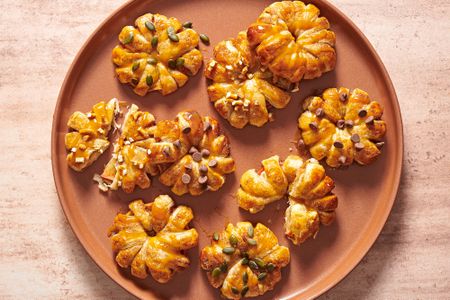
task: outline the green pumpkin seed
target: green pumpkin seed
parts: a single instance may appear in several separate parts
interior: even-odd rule
[[[156,48],[158,44],[158,38],[157,36],[153,36],[152,41],[151,39],[151,44],[153,48]]]
[[[182,67],[184,65],[185,61],[185,59],[180,57],[181,58],[177,58],[176,63],[177,67]]]
[[[238,240],[236,236],[232,234],[231,236],[230,234],[229,240],[230,244],[234,247],[236,247],[238,243]]]
[[[155,65],[157,64],[157,60],[154,58],[149,58],[147,61],[148,64]]]
[[[249,244],[253,246],[257,245],[257,244],[256,240],[255,240],[251,238],[247,238],[248,245]]]
[[[132,66],[132,71],[135,72],[140,66],[140,62],[139,61],[135,62]]]
[[[254,260],[258,266],[258,267],[263,268],[264,268],[266,264],[265,263],[264,261],[258,258],[255,258]]]
[[[199,36],[201,40],[205,45],[209,45],[210,44],[210,40],[208,36],[204,34],[200,34]]]
[[[224,273],[227,271],[228,267],[227,262],[223,262],[220,267],[220,270]]]
[[[170,59],[169,58],[168,63],[169,68],[174,69],[176,68],[176,61],[172,59]]]
[[[236,287],[232,286],[231,289],[231,291],[235,294],[239,294],[239,291]]]
[[[271,272],[275,269],[275,265],[273,263],[269,263],[268,265],[267,263],[266,269],[270,272]]]
[[[217,241],[219,240],[219,234],[216,232],[214,232],[213,237],[214,240]]]
[[[249,259],[244,257],[241,262],[242,265],[248,265],[249,263]]]
[[[175,33],[175,29],[174,28],[170,26],[170,27],[167,28],[167,33],[168,35],[171,34]]]
[[[250,260],[248,264],[251,269],[257,270],[258,268],[258,266],[255,261],[251,260]]]
[[[241,291],[241,296],[243,296],[244,297],[248,291],[249,289],[249,288],[246,284]]]
[[[133,41],[134,37],[134,36],[133,32],[129,32],[129,35],[121,42],[126,45],[127,44],[131,43]]]
[[[150,75],[149,74],[146,78],[146,84],[149,86],[147,87],[151,87],[153,84],[153,77]]]
[[[221,269],[218,267],[217,267],[213,269],[211,275],[216,278],[221,274]]]
[[[173,33],[168,35],[169,39],[173,42],[179,42],[179,38],[177,34]]]
[[[246,284],[248,283],[248,276],[247,272],[244,272],[243,276],[242,277],[243,283]]]
[[[148,21],[145,22],[145,27],[150,31],[154,31],[156,30],[155,26],[152,22]]]
[[[260,281],[264,280],[267,276],[267,273],[263,272],[258,275],[258,280]]]
[[[222,249],[222,252],[225,254],[231,255],[232,254],[235,252],[235,248],[233,247],[226,247]]]
[[[181,25],[185,28],[192,28],[193,27],[193,23],[190,21],[188,21],[182,24],[184,25]]]
[[[250,225],[247,230],[248,237],[253,238],[254,234],[254,229],[252,225]]]

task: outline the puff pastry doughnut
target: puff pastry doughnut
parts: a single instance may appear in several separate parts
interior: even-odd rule
[[[249,222],[240,222],[235,225],[231,224],[227,225],[224,231],[214,234],[210,245],[202,249],[200,256],[201,267],[206,270],[208,279],[212,286],[216,288],[220,288],[221,293],[225,298],[232,299],[239,299],[243,297],[254,297],[262,295],[268,291],[273,289],[277,282],[281,281],[281,268],[287,266],[290,260],[290,254],[289,249],[278,244],[278,240],[274,233],[267,227],[259,223],[255,227]]]
[[[335,33],[329,30],[330,25],[326,17],[320,17],[320,10],[312,4],[307,5],[300,1],[284,1],[271,4],[248,29],[247,33],[250,45],[255,51],[263,66],[267,66],[272,73],[293,83],[297,83],[303,79],[311,79],[319,77],[324,73],[333,70],[336,62],[335,43]]]
[[[155,14],[148,13],[136,19],[135,26],[125,26],[119,34],[120,45],[116,46],[112,52],[112,60],[116,67],[115,72],[120,82],[131,84],[135,93],[142,96],[151,91],[159,90],[163,95],[169,94],[186,84],[190,75],[195,75],[199,70],[202,64],[202,53],[198,50],[199,36],[193,29],[183,27],[181,23],[176,18]]]
[[[65,135],[65,147],[69,153],[67,156],[67,162],[70,167],[76,171],[82,171],[93,163],[109,146],[108,135],[114,120],[119,111],[118,99],[111,99],[108,103],[102,102],[98,103],[93,106],[91,111],[86,114],[78,111],[74,112],[69,118],[67,125],[72,131]]]
[[[324,159],[329,166],[336,168],[350,165],[355,161],[362,165],[370,164],[377,158],[384,143],[381,141],[386,132],[386,124],[382,119],[383,109],[379,102],[373,101],[366,92],[360,89],[350,90],[346,88],[331,88],[324,91],[322,96],[310,97],[305,100],[303,105],[304,111],[297,120],[301,133],[301,137],[299,141],[299,150],[308,149],[313,158],[320,160]]]
[[[274,79],[270,72],[263,72],[249,47],[245,30],[238,34],[236,38],[225,40],[216,45],[214,49],[214,58],[209,61],[205,70],[205,76],[213,81],[208,87],[208,94],[211,102],[222,117],[228,120],[233,127],[242,128],[249,124],[260,127],[267,123],[272,117],[271,112],[272,108],[280,109],[286,107],[290,100],[290,94],[279,87],[289,88],[289,83],[285,81],[274,82]]]
[[[184,255],[184,251],[194,247],[198,244],[198,232],[194,229],[189,229],[188,223],[194,218],[191,208],[184,206],[176,206],[172,199],[166,195],[160,195],[153,202],[145,204],[142,200],[137,200],[130,203],[129,210],[126,214],[119,213],[115,218],[113,224],[110,228],[108,234],[112,243],[112,249],[116,255],[115,259],[118,265],[123,268],[131,267],[131,275],[143,279],[150,274],[158,283],[166,283],[178,272],[188,267],[190,263],[189,259]]]

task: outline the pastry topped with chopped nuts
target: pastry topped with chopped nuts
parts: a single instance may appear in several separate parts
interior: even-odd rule
[[[217,121],[209,116],[202,117],[195,111],[185,111],[178,113],[174,120],[162,120],[157,122],[151,113],[139,111],[137,105],[132,105],[126,115],[121,135],[115,144],[113,156],[106,166],[101,178],[97,176],[95,180],[99,182],[99,188],[105,191],[109,189],[116,190],[120,187],[127,193],[133,192],[136,186],[144,189],[150,187],[151,181],[150,176],[160,175],[159,179],[164,185],[172,187],[172,191],[179,196],[188,193],[192,195],[201,195],[205,190],[217,191],[225,182],[225,175],[233,172],[235,168],[234,161],[230,154],[230,144],[228,138],[223,134]]]
[[[262,161],[263,166],[260,171],[248,170],[241,176],[240,187],[236,195],[238,206],[252,213],[256,213],[260,211],[268,204],[288,196],[289,204],[285,214],[285,235],[295,244],[303,243],[308,237],[315,237],[319,229],[319,224],[330,225],[335,218],[335,212],[338,202],[337,197],[331,192],[334,188],[334,181],[326,175],[323,167],[315,158],[305,160],[295,155],[290,155],[282,164],[276,155]]]
[[[298,146],[300,151],[308,150],[313,157],[318,160],[324,159],[329,166],[336,168],[350,165],[355,161],[362,165],[370,164],[377,158],[384,143],[382,140],[386,132],[386,123],[381,119],[383,112],[383,108],[377,101],[373,101],[366,92],[360,89],[350,90],[346,88],[331,88],[324,91],[321,96],[310,97],[305,100],[303,106],[304,111],[297,120],[301,135]]]
[[[125,214],[120,213],[115,217],[114,222],[108,233],[112,243],[112,249],[116,255],[115,259],[118,265],[123,268],[131,267],[131,275],[143,279],[150,274],[158,283],[166,283],[178,272],[188,267],[190,262],[183,252],[198,245],[198,233],[194,228],[190,229],[188,225],[194,217],[191,208],[184,206],[176,207],[174,202],[168,195],[160,195],[152,203],[145,203],[141,200],[132,201],[129,205],[129,211]]]
[[[68,120],[67,125],[71,131],[65,135],[65,146],[69,153],[67,156],[67,162],[70,167],[77,171],[82,171],[93,163],[109,146],[108,135],[114,120],[119,111],[119,104],[117,99],[111,99],[108,103],[100,102],[94,105],[91,111],[86,114],[78,111],[74,112]]]
[[[285,196],[288,186],[288,182],[280,164],[279,157],[275,155],[261,162],[262,166],[257,172],[255,169],[248,170],[243,174],[240,180],[240,187],[237,193],[238,206],[253,213],[256,213],[263,209],[269,203],[279,200]]]
[[[139,111],[139,108],[133,104],[129,109],[124,119],[121,135],[115,143],[112,157],[105,167],[101,176],[105,183],[99,182],[99,188],[105,191],[108,189],[116,190],[120,187],[127,193],[133,192],[136,186],[144,189],[150,187],[151,181],[148,175],[156,176],[159,172],[158,166],[153,165],[149,157],[149,146],[154,140],[153,136],[155,121],[154,116],[147,112]]]
[[[119,34],[120,45],[116,46],[112,52],[113,63],[117,66],[115,70],[120,83],[127,83],[131,84],[135,93],[141,96],[156,90],[165,95],[172,93],[187,82],[190,76],[195,75],[199,70],[202,64],[202,53],[198,50],[199,36],[191,27],[191,23],[187,22],[183,24],[175,18],[161,15],[148,13],[136,19],[135,26],[125,26]]]
[[[266,70],[261,69],[258,61],[250,49],[247,38],[246,31],[241,31],[236,38],[225,40],[216,45],[214,49],[214,58],[209,61],[205,70],[205,76],[212,81],[208,88],[208,94],[211,102],[213,102],[216,109],[222,117],[228,120],[233,127],[242,128],[248,124],[259,127],[262,126],[272,119],[272,112],[273,108],[280,109],[286,107],[291,98],[288,92],[284,90],[289,88],[289,83],[285,80],[279,80]]]
[[[229,299],[239,299],[245,297],[254,297],[259,296],[273,289],[277,282],[281,281],[281,268],[287,266],[290,260],[290,253],[288,248],[278,244],[278,240],[274,233],[267,227],[259,223],[255,227],[249,222],[240,222],[235,225],[231,224],[227,225],[224,231],[213,234],[211,244],[202,249],[200,256],[201,267],[207,272],[208,279],[212,286],[216,288],[220,288],[221,295]]]
[[[324,73],[333,70],[336,62],[335,43],[335,33],[329,30],[330,25],[326,17],[320,17],[320,10],[312,4],[307,5],[300,1],[283,1],[274,3],[267,7],[257,20],[248,28],[247,33],[250,45],[255,51],[262,65],[267,67],[274,75],[296,84],[303,79],[311,79],[319,77]]]

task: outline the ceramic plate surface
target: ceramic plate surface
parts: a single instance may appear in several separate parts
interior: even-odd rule
[[[274,112],[275,121],[261,128],[249,127],[240,130],[233,128],[217,114],[213,106],[209,103],[206,91],[206,81],[201,72],[173,94],[164,97],[155,92],[143,97],[136,96],[129,86],[120,84],[114,76],[114,67],[111,61],[111,51],[118,42],[117,36],[123,26],[133,24],[137,17],[147,12],[159,13],[177,18],[182,22],[190,20],[199,33],[205,33],[211,38],[211,46],[199,45],[205,57],[211,57],[213,46],[223,39],[233,37],[251,23],[271,1],[255,0],[214,0],[152,1],[127,2],[101,24],[81,49],[67,75],[61,90],[54,114],[52,137],[52,163],[57,190],[64,211],[76,235],[88,253],[104,272],[129,292],[140,298],[205,299],[219,298],[219,292],[211,287],[199,265],[198,257],[200,249],[209,242],[209,235],[214,231],[222,229],[226,223],[247,220],[264,223],[277,234],[280,244],[288,246],[291,252],[291,263],[282,272],[283,280],[272,290],[259,299],[298,297],[304,299],[316,297],[336,284],[351,271],[367,252],[379,234],[388,216],[395,199],[400,177],[403,152],[403,141],[401,117],[393,86],[381,61],[368,41],[349,19],[326,1],[312,1],[328,19],[337,36],[337,63],[335,71],[327,73],[319,79],[301,82],[300,93],[295,93],[288,107]],[[217,118],[231,141],[232,153],[237,165],[236,172],[226,177],[226,184],[217,192],[208,192],[199,197],[175,196],[154,177],[152,188],[129,194],[118,192],[102,193],[92,181],[93,174],[101,172],[110,155],[111,149],[83,173],[77,173],[68,168],[65,159],[64,136],[67,131],[66,123],[73,110],[89,111],[93,103],[114,98],[136,104],[143,110],[152,112],[158,120],[174,118],[180,110],[192,109]],[[384,107],[384,119],[387,123],[386,144],[378,160],[367,168],[354,165],[345,170],[327,170],[336,183],[335,193],[340,197],[336,221],[330,227],[322,227],[316,239],[311,239],[300,246],[295,246],[283,236],[283,222],[286,200],[269,205],[260,213],[253,215],[239,209],[233,196],[239,185],[239,178],[246,169],[259,168],[261,160],[275,154],[283,158],[296,151],[293,142],[297,133],[297,121],[303,99],[318,90],[335,86],[358,87],[368,92],[372,98],[381,102]],[[151,202],[158,194],[170,194],[177,203],[191,206],[195,215],[194,224],[200,235],[199,247],[188,251],[192,266],[177,275],[168,284],[158,284],[150,277],[144,280],[132,278],[129,271],[117,267],[106,232],[118,211],[125,211],[129,202],[139,198]]]

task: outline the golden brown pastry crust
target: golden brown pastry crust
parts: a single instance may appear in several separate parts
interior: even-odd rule
[[[130,203],[129,207],[130,211],[125,214],[120,213],[115,217],[113,225],[109,229],[108,234],[112,243],[112,248],[116,256],[116,262],[123,268],[131,267],[131,275],[143,279],[150,274],[157,282],[164,283],[169,281],[176,273],[188,267],[190,263],[189,259],[184,255],[184,251],[194,247],[198,244],[198,232],[194,229],[189,229],[188,224],[194,217],[191,208],[184,206],[176,207],[172,199],[166,195],[160,195],[153,202],[145,204],[142,200],[137,200]]]
[[[90,112],[84,113],[77,111],[72,114],[69,119],[67,125],[72,131],[65,135],[65,147],[69,152],[67,156],[67,162],[70,167],[77,171],[82,171],[93,163],[109,146],[108,135],[119,109],[118,99],[111,99],[108,103],[102,102],[95,104]]]
[[[319,229],[320,224],[328,225],[333,222],[338,202],[337,197],[331,192],[334,188],[334,181],[326,175],[324,169],[315,158],[305,160],[295,155],[291,155],[281,164],[277,155],[262,161],[263,168],[258,172],[251,170],[246,171],[241,178],[241,185],[236,195],[237,200],[240,207],[252,213],[256,213],[263,209],[266,204],[282,199],[287,195],[289,199],[289,205],[285,214],[285,234],[295,244],[303,243],[308,237],[315,237]]]
[[[237,194],[238,205],[242,208],[251,212],[252,213],[256,213],[262,210],[269,203],[279,200],[285,196],[288,186],[288,182],[280,164],[279,157],[277,156],[273,156],[262,161],[262,168],[258,171],[252,169],[245,172],[240,179],[240,187]]]
[[[119,35],[120,44],[112,50],[112,60],[117,67],[115,71],[117,76],[121,83],[128,83],[132,85],[135,93],[142,96],[151,91],[158,90],[164,95],[170,94],[186,83],[189,75],[195,75],[199,70],[202,64],[202,53],[198,50],[199,36],[193,29],[183,27],[181,23],[175,18],[171,18],[158,14],[152,14],[148,13],[136,19],[135,26],[125,26]],[[175,35],[175,40],[170,38]]]
[[[320,10],[312,4],[305,5],[302,1],[284,1],[271,4],[248,29],[247,33],[250,45],[254,49],[262,64],[267,67],[272,73],[293,83],[297,83],[303,79],[311,79],[319,77],[324,73],[334,69],[336,60],[335,45],[335,33],[329,30],[330,25],[326,17],[319,17]]]
[[[298,125],[301,131],[300,148],[304,145],[315,159],[320,160],[324,159],[329,166],[336,168],[350,165],[355,161],[362,165],[371,164],[381,152],[379,148],[383,145],[381,141],[386,131],[386,123],[381,119],[383,112],[383,107],[377,102],[372,100],[365,91],[358,89],[351,91],[346,88],[331,88],[324,91],[321,96],[310,97],[305,100],[303,105],[304,111],[298,119]]]
[[[289,182],[288,197],[289,195],[289,206],[286,211],[285,216],[285,234],[296,245],[302,243],[310,237],[315,237],[319,230],[319,224],[327,225],[331,224],[335,218],[335,210],[338,204],[337,196],[332,193],[335,185],[333,180],[325,174],[325,170],[316,159],[312,158],[305,161],[298,156],[294,155],[289,155],[283,163],[283,170]]]
[[[217,121],[209,116],[202,117],[195,111],[184,111],[179,113],[174,120],[164,120],[156,122],[151,113],[139,111],[137,105],[132,105],[125,119],[121,136],[115,146],[113,157],[105,168],[101,178],[107,181],[107,189],[116,190],[120,187],[127,193],[133,192],[136,186],[144,189],[150,187],[151,182],[148,175],[155,176],[159,174],[159,181],[165,185],[172,187],[172,191],[179,196],[188,193],[192,195],[199,195],[208,190],[216,191],[225,183],[225,175],[233,172],[235,168],[234,160],[231,156],[229,140],[222,132]]]
[[[281,268],[286,266],[290,260],[290,256],[289,249],[278,244],[278,240],[274,233],[267,227],[259,223],[255,227],[249,222],[240,222],[235,225],[231,224],[227,225],[225,230],[219,233],[215,233],[211,241],[211,245],[202,249],[200,256],[201,267],[206,270],[208,279],[212,286],[220,289],[223,296],[229,299],[239,299],[243,297],[253,297],[261,295],[268,291],[273,289],[277,282],[281,280]]]
[[[208,94],[211,102],[213,102],[216,109],[222,117],[228,120],[233,127],[242,128],[248,124],[261,127],[271,119],[271,113],[270,111],[272,107],[279,109],[286,107],[290,100],[290,95],[279,87],[288,88],[289,84],[283,81],[274,82],[273,77],[268,71],[263,72],[249,47],[245,31],[241,31],[236,38],[225,40],[216,45],[214,49],[214,58],[209,61],[205,70],[205,76],[213,81],[208,87]]]

